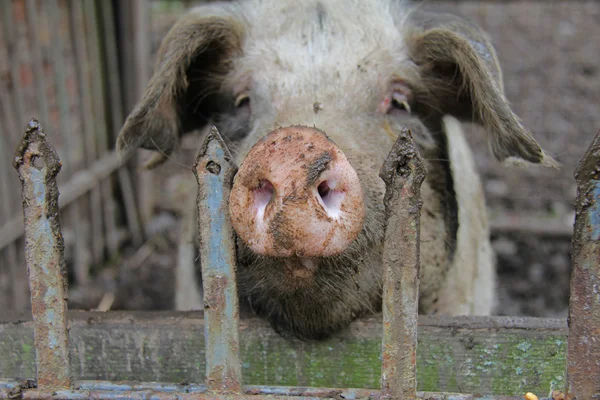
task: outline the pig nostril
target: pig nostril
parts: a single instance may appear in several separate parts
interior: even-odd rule
[[[336,182],[322,181],[317,187],[317,192],[323,206],[325,210],[329,215],[331,217],[337,219],[340,215],[341,211],[341,207],[342,201],[345,195],[343,191],[335,190]]]
[[[331,190],[327,181],[323,181],[323,182],[319,184],[317,188],[319,196],[320,196],[323,201],[325,201],[326,196],[327,197]]]
[[[267,206],[271,200],[274,194],[275,189],[271,182],[267,180],[262,180],[258,188],[254,190],[254,199],[257,217],[262,220]]]

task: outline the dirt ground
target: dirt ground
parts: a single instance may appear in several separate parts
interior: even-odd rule
[[[517,113],[545,150],[563,165],[560,170],[507,167],[494,160],[487,148],[486,133],[476,126],[467,125],[468,134],[484,184],[490,215],[494,221],[510,226],[513,220],[517,225],[525,215],[536,220],[536,230],[493,230],[492,241],[498,258],[499,298],[498,314],[555,317],[567,317],[570,270],[570,237],[567,231],[572,224],[576,188],[573,174],[576,166],[600,126],[600,51],[600,3],[596,1],[516,1],[512,2],[430,1],[423,7],[447,10],[471,18],[489,32],[503,66],[506,95]],[[157,211],[150,230],[153,234],[143,249],[127,249],[123,256],[120,272],[109,268],[98,274],[95,287],[71,292],[71,307],[93,308],[106,291],[116,291],[113,309],[170,309],[173,303],[173,275],[178,237],[180,205],[189,189],[185,181],[195,190],[193,174],[181,165],[191,165],[195,148],[200,147],[199,139],[190,138],[188,148],[154,174],[157,190]],[[177,14],[155,13],[153,21],[153,49]],[[567,234],[552,234],[543,232],[550,225],[566,228]]]

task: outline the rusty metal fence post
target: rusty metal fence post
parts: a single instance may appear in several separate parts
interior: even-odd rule
[[[208,389],[223,393],[241,393],[241,363],[239,353],[239,308],[235,267],[236,263],[235,240],[229,216],[229,196],[234,176],[237,170],[232,157],[216,127],[212,127],[197,157],[194,169],[198,184],[198,211],[200,250],[203,281],[206,355],[206,383]]]
[[[578,190],[574,234],[572,240],[572,263],[571,292],[569,306],[569,326],[567,375],[568,379],[568,398],[574,400],[600,399],[600,132],[598,132],[575,172]]]
[[[34,329],[38,390],[68,389],[71,385],[71,375],[68,330],[66,269],[64,257],[64,244],[59,220],[58,191],[56,177],[61,168],[61,163],[57,154],[51,146],[42,127],[37,120],[33,119],[29,123],[22,142],[17,151],[14,163],[22,183],[22,192],[25,227],[25,252],[28,271]]]
[[[426,175],[426,170],[409,130],[404,127],[380,171],[380,176],[386,184],[386,192],[384,201],[386,210],[386,225],[383,252],[383,268],[384,272],[383,305],[382,370],[381,384],[383,397],[387,398],[411,400],[416,399],[417,384],[416,379],[419,278],[420,215],[422,203],[420,189]]]

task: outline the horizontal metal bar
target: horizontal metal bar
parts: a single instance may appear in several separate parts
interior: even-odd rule
[[[58,398],[65,399],[86,399],[90,398],[101,399],[194,399],[250,399],[257,400],[265,398],[272,399],[317,399],[327,398],[348,400],[369,398],[375,400],[380,398],[382,393],[378,390],[358,389],[324,388],[273,386],[245,386],[243,395],[230,396],[216,394],[207,390],[204,385],[190,385],[148,382],[148,383],[95,381],[76,381],[74,385],[78,390],[65,390],[54,392],[50,392],[24,388],[19,390],[22,381],[0,381],[0,398],[9,398],[6,394],[17,395],[24,399]],[[485,396],[469,394],[434,392],[417,392],[418,399],[438,400],[522,400],[523,396]],[[552,400],[540,396],[539,400]]]
[[[115,151],[98,160],[88,169],[75,173],[67,183],[59,186],[60,197],[58,206],[62,209],[94,188],[97,187],[98,183],[105,179],[121,167],[121,161]],[[1,250],[21,237],[24,233],[23,217],[19,216],[14,218],[0,227],[0,250]]]

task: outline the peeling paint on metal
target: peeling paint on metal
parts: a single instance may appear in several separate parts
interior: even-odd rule
[[[204,385],[191,385],[177,384],[90,381],[81,381],[74,384],[80,390],[65,390],[54,392],[31,389],[27,382],[5,382],[5,385],[0,382],[0,396],[3,388],[21,394],[23,399],[39,399],[43,398],[78,399],[97,398],[108,399],[211,399],[237,399],[242,400],[251,399],[255,400],[272,399],[321,399],[325,398],[341,400],[367,399],[374,400],[384,399],[385,395],[381,391],[364,389],[319,388],[307,387],[249,386],[244,388],[243,393],[235,395],[224,395],[208,391]],[[416,392],[416,399],[437,400],[521,400],[524,396],[501,396],[468,394],[427,392]],[[547,398],[540,397],[540,400],[552,400]]]
[[[198,204],[200,249],[204,292],[206,356],[206,382],[209,389],[221,393],[241,393],[242,372],[239,351],[239,334],[238,330],[239,312],[236,272],[235,240],[229,217],[229,195],[234,176],[237,170],[232,157],[216,127],[212,127],[197,157],[194,169],[198,184]]]
[[[64,257],[64,244],[60,226],[58,207],[58,192],[56,178],[61,166],[58,156],[50,144],[39,122],[34,118],[28,125],[22,142],[17,151],[14,163],[22,183],[23,211],[24,215],[26,264],[28,269],[34,330],[38,387],[44,389],[70,388],[71,383],[71,373],[68,340],[66,273]],[[39,168],[34,164],[38,159],[44,162]]]
[[[590,180],[593,187],[592,195],[593,197],[593,202],[590,207],[589,213],[590,227],[591,230],[590,235],[590,239],[593,241],[600,241],[600,181],[596,180]]]
[[[409,130],[403,128],[379,173],[386,185],[386,192],[384,200],[387,220],[383,254],[384,277],[383,304],[382,372],[381,383],[384,397],[410,400],[416,398],[417,332],[419,284],[419,258],[420,214],[422,203],[420,188],[426,176],[426,170]]]
[[[600,296],[597,291],[600,284],[600,132],[598,132],[575,172],[578,190],[576,205],[576,214],[574,234],[572,240],[572,266],[571,289],[569,308],[569,325],[567,375],[568,382],[567,398],[572,400],[593,399],[600,399]]]

